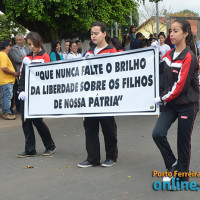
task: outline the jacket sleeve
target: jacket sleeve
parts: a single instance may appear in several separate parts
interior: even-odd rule
[[[196,63],[190,52],[189,51],[185,58],[182,66],[178,76],[178,80],[175,82],[170,90],[163,94],[162,93],[161,99],[166,102],[168,102],[172,101],[177,98],[177,97],[185,92],[188,88],[190,84],[194,73],[194,69],[196,65],[194,64]]]
[[[11,49],[10,56],[11,59],[14,64],[21,64],[22,63],[22,59],[24,58],[21,58],[19,52],[17,51],[19,50],[13,47],[13,49]]]
[[[19,72],[19,82],[18,91],[19,93],[23,91],[25,91],[25,69],[27,65],[31,63],[31,61],[29,57],[25,56],[22,63],[21,68]]]
[[[111,49],[110,53],[116,53],[118,51],[114,48],[112,49]]]
[[[44,63],[49,62],[50,62],[50,57],[45,51],[44,62]]]

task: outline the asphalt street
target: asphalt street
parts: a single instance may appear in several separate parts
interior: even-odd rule
[[[80,118],[44,119],[52,133],[52,135],[57,147],[56,152],[52,156],[46,157],[41,155],[45,149],[36,130],[37,151],[38,156],[30,158],[16,158],[16,154],[20,153],[24,151],[24,137],[21,125],[20,115],[17,115],[17,119],[13,121],[7,121],[0,118],[0,200],[162,200],[194,200],[199,199],[199,191],[154,191],[152,187],[153,182],[162,180],[162,178],[152,177],[152,170],[165,171],[164,163],[160,153],[152,139],[152,131],[157,119],[157,116],[130,116],[116,117],[118,129],[118,141],[119,155],[117,164],[109,168],[104,168],[100,166],[83,169],[77,167],[78,162],[84,161],[86,158],[85,141],[82,117]],[[192,152],[190,169],[196,172],[200,171],[200,116],[198,113],[194,126],[192,138]],[[176,154],[176,141],[177,122],[171,128],[168,135],[172,148]],[[100,129],[101,150],[102,162],[105,160],[105,154],[103,136]],[[190,181],[194,181],[200,184],[200,178],[191,178]],[[24,169],[24,166],[32,165],[33,168]]]

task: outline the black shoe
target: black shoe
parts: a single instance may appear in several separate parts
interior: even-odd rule
[[[32,157],[36,156],[38,154],[36,152],[32,153],[27,153],[25,152],[21,153],[15,156],[19,158]]]
[[[169,169],[167,171],[172,173],[173,174],[175,170],[176,172],[178,165],[177,164],[175,165]]]
[[[55,148],[51,150],[52,149],[47,149],[44,151],[42,155],[45,156],[49,156],[53,154],[55,152],[56,148],[55,146]]]
[[[93,167],[98,166],[101,164],[99,163],[94,163],[96,164],[90,163],[86,160],[87,161],[84,161],[78,164],[78,167],[83,168]]]
[[[115,163],[116,165],[116,162],[110,159],[106,159],[104,162],[103,164],[102,162],[102,166],[105,167],[110,167],[114,165]]]

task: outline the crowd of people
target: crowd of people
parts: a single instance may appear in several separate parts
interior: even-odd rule
[[[17,117],[12,113],[13,108],[12,97],[15,102],[17,111],[21,112],[22,126],[25,137],[25,151],[17,155],[17,157],[23,157],[34,156],[37,154],[35,144],[35,138],[33,125],[36,127],[45,147],[44,156],[50,155],[55,152],[56,147],[49,130],[42,118],[38,118],[24,119],[23,111],[24,107],[23,101],[26,100],[25,89],[25,65],[39,61],[43,63],[53,61],[66,60],[79,58],[83,56],[95,56],[101,54],[115,53],[126,50],[142,48],[150,46],[155,46],[159,48],[160,66],[160,73],[164,79],[163,89],[160,93],[160,97],[155,99],[155,104],[164,104],[164,108],[159,118],[153,131],[153,138],[163,157],[165,165],[168,171],[172,172],[176,170],[180,172],[189,172],[189,168],[191,148],[191,133],[198,109],[199,91],[199,67],[197,59],[197,51],[195,47],[194,39],[189,21],[182,20],[176,20],[171,24],[170,36],[166,37],[163,32],[152,35],[147,40],[141,32],[136,33],[136,28],[131,25],[129,33],[124,38],[122,45],[118,37],[111,38],[109,37],[106,26],[103,22],[94,22],[91,27],[91,40],[89,44],[89,49],[85,52],[82,51],[82,44],[80,40],[74,41],[65,40],[65,50],[61,51],[61,43],[57,40],[53,41],[50,55],[47,54],[43,47],[41,38],[39,34],[31,31],[26,38],[28,47],[24,45],[24,37],[21,33],[16,36],[16,44],[12,47],[11,41],[3,41],[0,45],[1,49],[0,56],[0,83],[2,95],[1,103],[3,116],[3,119],[12,120]],[[99,124],[101,125],[105,143],[106,159],[101,166],[108,167],[112,166],[116,163],[118,155],[117,140],[117,125],[113,116],[105,116],[103,117],[85,117],[83,124],[85,131],[87,157],[85,161],[79,163],[78,166],[83,168],[101,165],[100,164]],[[167,139],[167,132],[171,125],[178,118],[178,132],[177,134],[178,140],[177,144],[178,148],[178,158],[176,158],[172,151],[169,143]],[[179,181],[188,181],[188,177],[182,177]]]

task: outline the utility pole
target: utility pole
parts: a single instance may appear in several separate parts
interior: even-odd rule
[[[113,32],[112,21],[111,24],[111,37],[113,37]]]
[[[159,14],[158,5],[158,1],[156,4],[156,21],[157,33],[157,37],[159,33]]]
[[[130,11],[130,26],[133,25],[132,16],[132,8]]]
[[[119,23],[115,22],[116,30],[116,37],[118,37],[118,24]]]

